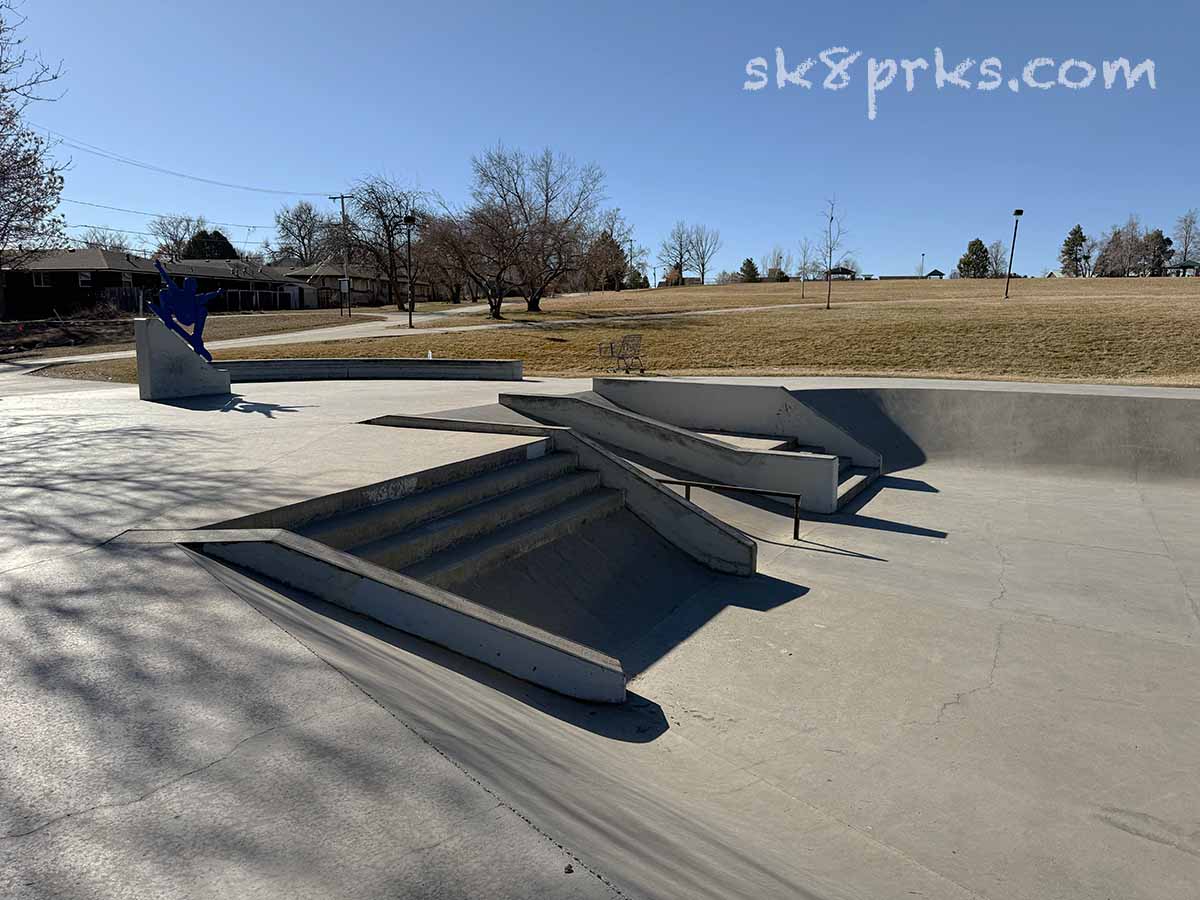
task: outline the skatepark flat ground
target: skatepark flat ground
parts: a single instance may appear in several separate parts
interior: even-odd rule
[[[1200,727],[1200,486],[1193,481],[1129,480],[936,461],[889,473],[840,516],[807,519],[796,543],[785,511],[698,492],[697,501],[759,540],[759,576],[694,584],[639,641],[630,701],[618,708],[577,703],[278,586],[265,585],[172,546],[133,546],[112,540],[128,528],[189,528],[520,443],[526,438],[358,426],[368,416],[486,406],[514,385],[435,382],[245,384],[232,402],[140,403],[134,389],[28,377],[0,374],[4,442],[0,550],[0,894],[4,897],[694,897],[1193,898],[1200,879],[1200,790],[1194,770]],[[586,380],[525,382],[521,392],[587,391]],[[836,386],[861,379],[759,379],[774,384]]]

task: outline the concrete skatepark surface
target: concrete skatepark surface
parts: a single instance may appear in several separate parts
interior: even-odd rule
[[[1002,461],[910,432],[911,453],[879,480],[845,512],[806,521],[799,543],[790,541],[790,519],[769,506],[697,492],[697,502],[759,539],[759,578],[678,579],[688,596],[640,622],[644,660],[624,706],[608,708],[570,701],[386,628],[172,548],[106,544],[125,529],[194,527],[517,444],[523,437],[359,427],[361,419],[494,404],[502,383],[247,384],[223,403],[140,404],[135,390],[5,375],[0,380],[5,449],[0,539],[0,798],[0,896],[11,897],[214,896],[1191,898],[1200,879],[1200,791],[1193,773],[1200,734],[1200,488],[1165,467],[1059,466],[1013,452]],[[1200,392],[840,379],[771,379],[794,390],[824,391],[833,412],[870,391],[889,389],[1043,393],[1200,401]],[[523,392],[578,393],[587,381],[527,382]],[[880,432],[913,420],[896,400]]]

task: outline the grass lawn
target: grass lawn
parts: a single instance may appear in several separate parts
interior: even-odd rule
[[[504,321],[538,323],[578,319],[602,319],[617,316],[662,314],[746,307],[765,307],[801,304],[825,304],[825,282],[780,283],[672,288],[615,292],[594,292],[589,294],[545,299],[540,313],[527,313],[524,301],[517,298],[506,299],[503,311]],[[835,281],[832,286],[833,303],[944,302],[988,301],[1003,297],[1003,280],[956,279],[952,280]],[[1124,300],[1200,295],[1200,284],[1170,279],[1019,279],[1012,281],[1011,298],[1050,301],[1094,300]],[[470,315],[453,321],[454,325],[468,326],[488,321],[486,303],[479,303],[481,318]],[[418,327],[447,328],[448,322],[428,322]]]
[[[347,357],[423,356],[428,349],[441,358],[521,358],[529,375],[585,375],[603,372],[596,345],[631,331],[643,333],[646,371],[661,374],[847,374],[1188,385],[1200,385],[1200,280],[1132,279],[1115,282],[1083,282],[1065,291],[1053,280],[1035,292],[1025,280],[1009,301],[942,297],[924,302],[837,304],[830,311],[818,306],[625,322],[589,322],[447,333],[235,349],[216,353],[217,358]],[[57,367],[46,374],[132,382],[137,378],[133,359]]]
[[[11,322],[0,323],[0,357],[12,359],[42,356],[63,356],[127,350],[133,349],[134,329],[133,318],[95,321],[75,321],[23,323]],[[283,313],[214,315],[207,320],[204,335],[206,342],[227,339],[257,336],[349,324],[380,319],[378,315],[357,313],[351,318],[340,316],[336,310],[314,310]]]

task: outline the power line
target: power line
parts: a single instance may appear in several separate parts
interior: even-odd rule
[[[178,214],[157,213],[124,208],[60,197],[60,201],[81,205],[113,211],[128,213],[150,217],[169,218]],[[275,229],[275,225],[253,225],[238,223],[218,222],[205,220],[208,224],[234,228]]]
[[[134,230],[117,228],[105,225],[83,224],[64,225],[64,227],[74,229],[96,229],[124,234],[128,234],[156,238],[161,236],[149,232]],[[252,243],[256,243],[257,239],[249,237],[240,241],[230,240],[227,236],[226,238],[231,244],[244,246]],[[72,238],[72,240],[82,240],[77,238]]]
[[[66,146],[114,161],[146,170],[221,187],[277,195],[320,197],[328,197],[327,192],[302,192],[258,187],[226,182],[176,171],[134,159],[76,139],[33,122],[27,123],[57,138]]]

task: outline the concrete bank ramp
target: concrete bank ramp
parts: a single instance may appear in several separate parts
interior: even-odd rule
[[[1040,470],[1061,474],[1129,480],[1200,479],[1200,398],[1194,390],[1108,386],[957,383],[917,385],[895,383],[791,391],[799,400],[879,447],[885,459],[884,471],[897,471],[932,461],[987,469]]]

